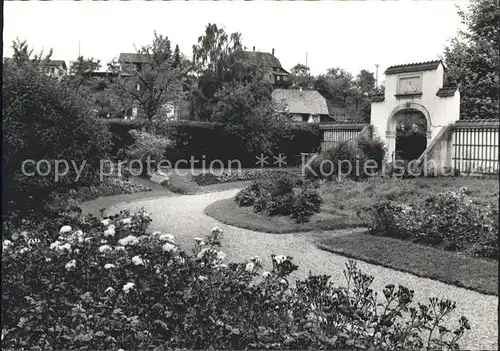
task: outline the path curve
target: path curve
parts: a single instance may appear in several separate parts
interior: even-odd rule
[[[189,253],[196,237],[204,237],[215,225],[224,230],[222,249],[227,255],[229,261],[244,261],[256,255],[262,258],[267,269],[271,269],[270,254],[283,254],[292,256],[299,269],[292,274],[292,278],[305,277],[310,271],[314,274],[328,274],[336,284],[341,285],[345,283],[342,271],[348,258],[321,250],[314,245],[312,233],[284,234],[274,234],[262,233],[223,224],[203,213],[204,209],[213,202],[235,196],[239,189],[189,196],[179,196],[142,200],[119,204],[110,208],[105,212],[112,214],[124,209],[132,210],[142,207],[151,214],[153,220],[150,229],[173,234],[180,245]],[[404,285],[410,289],[415,290],[415,302],[428,303],[429,296],[457,301],[457,308],[451,317],[451,326],[455,326],[459,317],[463,315],[469,319],[472,328],[461,341],[462,348],[468,350],[498,350],[498,297],[486,295],[425,278],[379,266],[358,261],[358,266],[362,271],[375,277],[372,287],[376,291],[381,292],[384,286],[391,283]]]

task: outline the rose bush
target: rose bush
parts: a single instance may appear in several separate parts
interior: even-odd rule
[[[498,199],[490,205],[485,206],[475,203],[467,196],[468,190],[463,187],[456,191],[448,191],[429,196],[423,204],[402,205],[392,201],[379,203],[373,207],[360,210],[358,214],[373,235],[389,236],[419,243],[442,247],[446,250],[460,251],[473,256],[478,256],[498,259]]]
[[[243,189],[236,195],[235,200],[238,205],[244,207],[252,206],[254,212],[266,212],[269,216],[282,215],[288,215],[298,223],[308,222],[310,217],[315,213],[319,212],[322,201],[321,197],[315,188],[315,185],[309,181],[305,182],[294,178],[288,174],[284,174],[278,178],[271,180],[259,180],[255,181],[247,187]]]
[[[431,299],[429,305],[412,306],[413,292],[402,286],[387,285],[380,301],[370,287],[373,278],[362,273],[353,262],[347,263],[344,273],[347,281],[346,288],[333,287],[328,276],[310,276],[291,285],[288,280],[289,274],[298,268],[289,257],[272,255],[273,269],[262,272],[263,261],[256,257],[240,263],[225,263],[226,255],[221,251],[222,231],[216,227],[205,239],[197,238],[193,255],[189,255],[178,246],[173,235],[159,232],[147,233],[147,228],[151,221],[149,215],[142,210],[132,214],[125,212],[101,220],[94,217],[86,218],[75,226],[65,225],[56,232],[41,235],[32,231],[24,231],[3,242],[3,306],[2,345],[4,349],[41,349],[45,350],[98,349],[131,349],[178,348],[199,349],[213,348],[304,349],[423,349],[428,346],[440,349],[457,349],[457,343],[469,326],[466,317],[460,318],[458,326],[453,332],[441,323],[442,318],[452,312],[455,306],[453,302]]]

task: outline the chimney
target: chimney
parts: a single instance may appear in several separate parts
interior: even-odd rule
[[[253,50],[255,53],[255,46],[253,46]]]
[[[274,56],[275,50],[273,47],[272,52],[273,57]]]

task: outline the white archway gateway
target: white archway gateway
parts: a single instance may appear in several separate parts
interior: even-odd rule
[[[459,119],[460,111],[460,95],[457,88],[443,88],[443,80],[445,67],[441,61],[431,61],[427,62],[392,66],[385,71],[385,94],[373,96],[371,107],[371,123],[374,128],[374,133],[386,142],[389,160],[393,160],[396,148],[396,115],[406,112],[415,112],[420,113],[425,117],[427,128],[427,145],[431,144],[432,140],[437,136],[442,128],[452,124]]]

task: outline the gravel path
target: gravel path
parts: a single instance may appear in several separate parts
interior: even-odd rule
[[[310,273],[331,275],[335,283],[343,286],[345,282],[342,271],[347,258],[318,249],[314,244],[314,233],[284,234],[266,234],[225,225],[203,214],[205,207],[216,201],[234,196],[238,189],[220,192],[189,196],[180,196],[137,201],[112,207],[106,212],[113,213],[123,209],[134,209],[143,207],[152,215],[153,221],[150,229],[173,234],[181,246],[188,250],[193,246],[193,238],[206,236],[215,225],[224,230],[222,249],[227,255],[229,261],[243,261],[255,255],[262,257],[268,270],[271,266],[270,254],[289,254],[300,267],[292,277],[305,277]],[[459,317],[464,314],[469,320],[472,328],[461,341],[462,348],[468,350],[498,350],[498,297],[485,295],[472,291],[402,272],[358,261],[358,266],[362,271],[375,277],[372,288],[380,293],[385,285],[391,283],[404,285],[410,289],[415,290],[415,301],[427,304],[429,296],[457,301],[457,308],[451,317],[451,326],[455,326]],[[337,231],[337,235],[346,235],[347,231]]]

